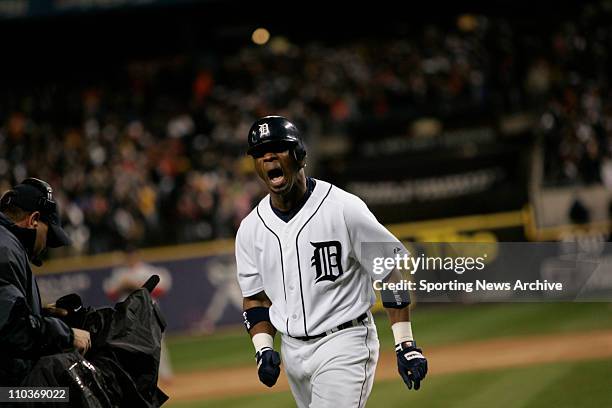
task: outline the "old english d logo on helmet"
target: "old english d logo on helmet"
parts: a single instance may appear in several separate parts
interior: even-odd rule
[[[272,115],[258,119],[250,128],[248,136],[248,146],[247,154],[251,155],[263,146],[269,143],[275,143],[282,142],[291,144],[298,160],[303,160],[306,154],[305,149],[300,132],[294,124],[282,116]]]
[[[270,136],[270,131],[268,123],[264,123],[259,125],[259,134],[261,138],[265,138],[269,136]]]

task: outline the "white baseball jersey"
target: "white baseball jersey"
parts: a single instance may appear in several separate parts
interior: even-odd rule
[[[407,250],[385,227],[380,224],[361,199],[339,188],[321,180],[316,180],[316,184],[309,198],[296,215],[287,222],[279,218],[272,209],[269,195],[262,199],[254,210],[242,221],[236,237],[236,254],[238,279],[244,298],[264,291],[271,301],[270,318],[273,325],[281,333],[296,337],[317,335],[358,317],[369,310],[376,300],[372,284],[373,279],[382,279],[386,276],[372,273],[371,256],[366,260],[361,260],[362,242],[395,243],[381,246],[379,256],[392,258],[398,253],[403,253]]]

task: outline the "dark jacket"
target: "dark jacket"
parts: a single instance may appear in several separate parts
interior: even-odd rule
[[[72,347],[73,339],[72,330],[59,319],[51,317],[43,317],[38,287],[29,264],[31,251],[35,237],[35,230],[19,228],[0,211],[0,386],[18,385],[29,372],[38,359],[42,356],[59,352]]]

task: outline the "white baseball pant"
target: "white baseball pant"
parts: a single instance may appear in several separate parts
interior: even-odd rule
[[[299,408],[359,408],[364,407],[372,389],[379,352],[379,343],[376,328],[368,312],[368,317],[357,326],[345,329],[318,339],[304,341],[283,335],[281,348],[283,363],[293,395]]]

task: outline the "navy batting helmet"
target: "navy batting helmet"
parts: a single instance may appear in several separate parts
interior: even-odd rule
[[[282,116],[267,116],[259,119],[251,126],[248,137],[248,143],[249,147],[247,151],[248,155],[255,156],[263,151],[263,147],[272,143],[287,144],[293,149],[297,161],[302,161],[306,155],[306,151],[302,139],[300,132],[294,124]]]

